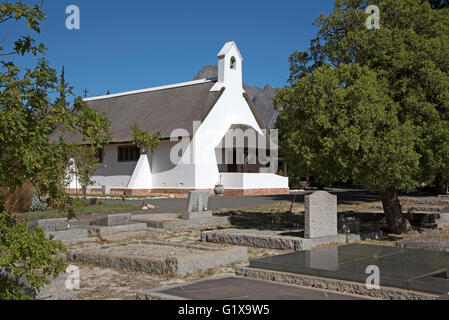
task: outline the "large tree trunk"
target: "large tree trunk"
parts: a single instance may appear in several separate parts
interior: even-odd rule
[[[437,175],[435,179],[435,194],[438,195],[446,195],[448,192],[448,186],[446,180],[445,182],[441,173]]]
[[[411,226],[409,222],[405,217],[402,211],[402,207],[399,200],[397,192],[395,188],[391,187],[383,191],[381,195],[382,202],[385,215],[389,232],[396,234],[401,234],[411,230]]]

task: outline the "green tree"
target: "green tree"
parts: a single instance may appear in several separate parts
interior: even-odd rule
[[[30,34],[21,37],[7,47],[0,45],[0,55],[4,57],[29,54],[36,58],[36,67],[23,69],[11,62],[1,60],[0,82],[0,187],[8,187],[11,191],[29,181],[39,193],[46,196],[49,205],[64,208],[68,202],[66,174],[65,170],[68,164],[68,154],[72,147],[61,139],[55,141],[49,138],[57,127],[62,130],[81,134],[91,145],[101,146],[110,140],[109,123],[105,116],[88,107],[80,97],[76,98],[71,108],[66,97],[72,94],[72,88],[65,83],[64,74],[58,79],[56,71],[50,67],[44,57],[46,49],[42,43],[37,44]],[[37,5],[32,8],[19,2],[12,4],[4,1],[0,7],[0,24],[25,21],[30,33],[40,33],[40,24],[46,16]],[[54,100],[52,97],[52,92],[60,93]]]
[[[12,3],[3,0],[0,7],[0,25],[3,27],[9,23],[26,22],[27,34],[10,43],[3,41],[0,45],[0,56],[4,59],[0,60],[0,187],[5,187],[12,191],[28,182],[32,184],[38,193],[46,196],[48,205],[66,208],[70,202],[66,190],[67,185],[66,170],[72,145],[65,143],[62,137],[54,141],[49,137],[57,129],[81,134],[90,145],[100,146],[110,141],[109,122],[105,116],[88,107],[80,97],[76,97],[71,108],[66,97],[72,94],[71,88],[65,83],[64,72],[59,80],[55,70],[49,66],[48,61],[44,58],[46,50],[44,44],[35,42],[31,34],[40,33],[40,25],[46,17],[39,6],[30,7],[19,1]],[[65,269],[64,257],[58,257],[63,248],[61,243],[48,240],[41,228],[27,231],[27,225],[16,221],[3,207],[0,202],[0,269],[9,269],[15,276],[25,276],[32,290],[40,288],[47,282],[47,276],[56,276]],[[0,298],[25,298],[26,294],[20,286],[17,279],[0,276]],[[35,67],[22,69],[13,62],[2,60],[14,55],[18,56],[31,55],[36,61]]]
[[[151,134],[147,132],[140,129],[137,124],[134,124],[130,129],[134,144],[140,148],[142,152],[151,151],[149,152],[154,152],[154,150],[158,148],[161,136],[160,132],[154,133],[156,134]]]
[[[447,179],[449,170],[449,9],[432,10],[429,3],[416,0],[380,0],[376,1],[358,0],[336,0],[332,13],[327,16],[321,15],[316,21],[319,30],[307,52],[294,52],[290,58],[290,86],[280,89],[274,103],[280,110],[278,124],[281,147],[293,171],[301,176],[312,176],[319,181],[327,182],[333,177],[363,185],[372,191],[380,193],[389,230],[395,233],[405,232],[411,227],[403,214],[397,192],[413,190],[423,181],[428,181],[440,173]],[[367,30],[365,9],[373,3],[380,8],[381,24],[379,30]]]

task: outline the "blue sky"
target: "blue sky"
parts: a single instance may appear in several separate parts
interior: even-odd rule
[[[320,14],[328,14],[332,9],[334,0],[283,0],[269,1],[261,0],[219,1],[207,0],[174,1],[130,0],[125,1],[87,0],[78,1],[44,0],[44,10],[47,16],[38,39],[46,44],[48,49],[47,58],[58,72],[63,64],[66,71],[66,79],[75,89],[75,93],[81,95],[85,87],[89,92],[88,96],[104,94],[108,90],[113,93],[181,82],[190,81],[202,66],[217,63],[217,54],[225,42],[232,40],[236,42],[244,58],[243,71],[244,82],[262,87],[268,83],[274,87],[284,86],[288,77],[288,57],[295,50],[306,50],[317,29],[312,24]],[[81,13],[81,30],[69,30],[65,28],[66,7],[72,4],[79,6]],[[1,27],[4,35],[6,29],[6,41],[12,41],[17,33],[25,29],[10,23]],[[29,4],[40,4],[40,0],[23,2]],[[24,64],[30,60],[17,61]]]

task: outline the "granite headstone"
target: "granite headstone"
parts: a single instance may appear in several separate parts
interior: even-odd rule
[[[337,196],[332,195],[324,191],[319,191],[305,197],[305,238],[316,238],[332,236],[336,236],[338,232],[337,225]]]
[[[186,212],[183,212],[182,217],[185,221],[186,220],[205,218],[212,217],[212,212],[208,210],[208,205],[209,191],[193,191],[189,193],[187,208]]]

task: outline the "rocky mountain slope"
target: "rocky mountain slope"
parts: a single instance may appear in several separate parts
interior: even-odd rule
[[[273,128],[275,124],[277,118],[278,112],[274,108],[273,103],[273,99],[276,94],[276,89],[272,88],[268,83],[263,89],[256,86],[250,86],[246,84],[243,84],[243,87],[254,104],[260,117],[261,117],[265,124],[266,128]],[[213,78],[217,77],[218,71],[217,66],[211,65],[207,65],[200,69],[200,70],[195,77],[194,80]]]

